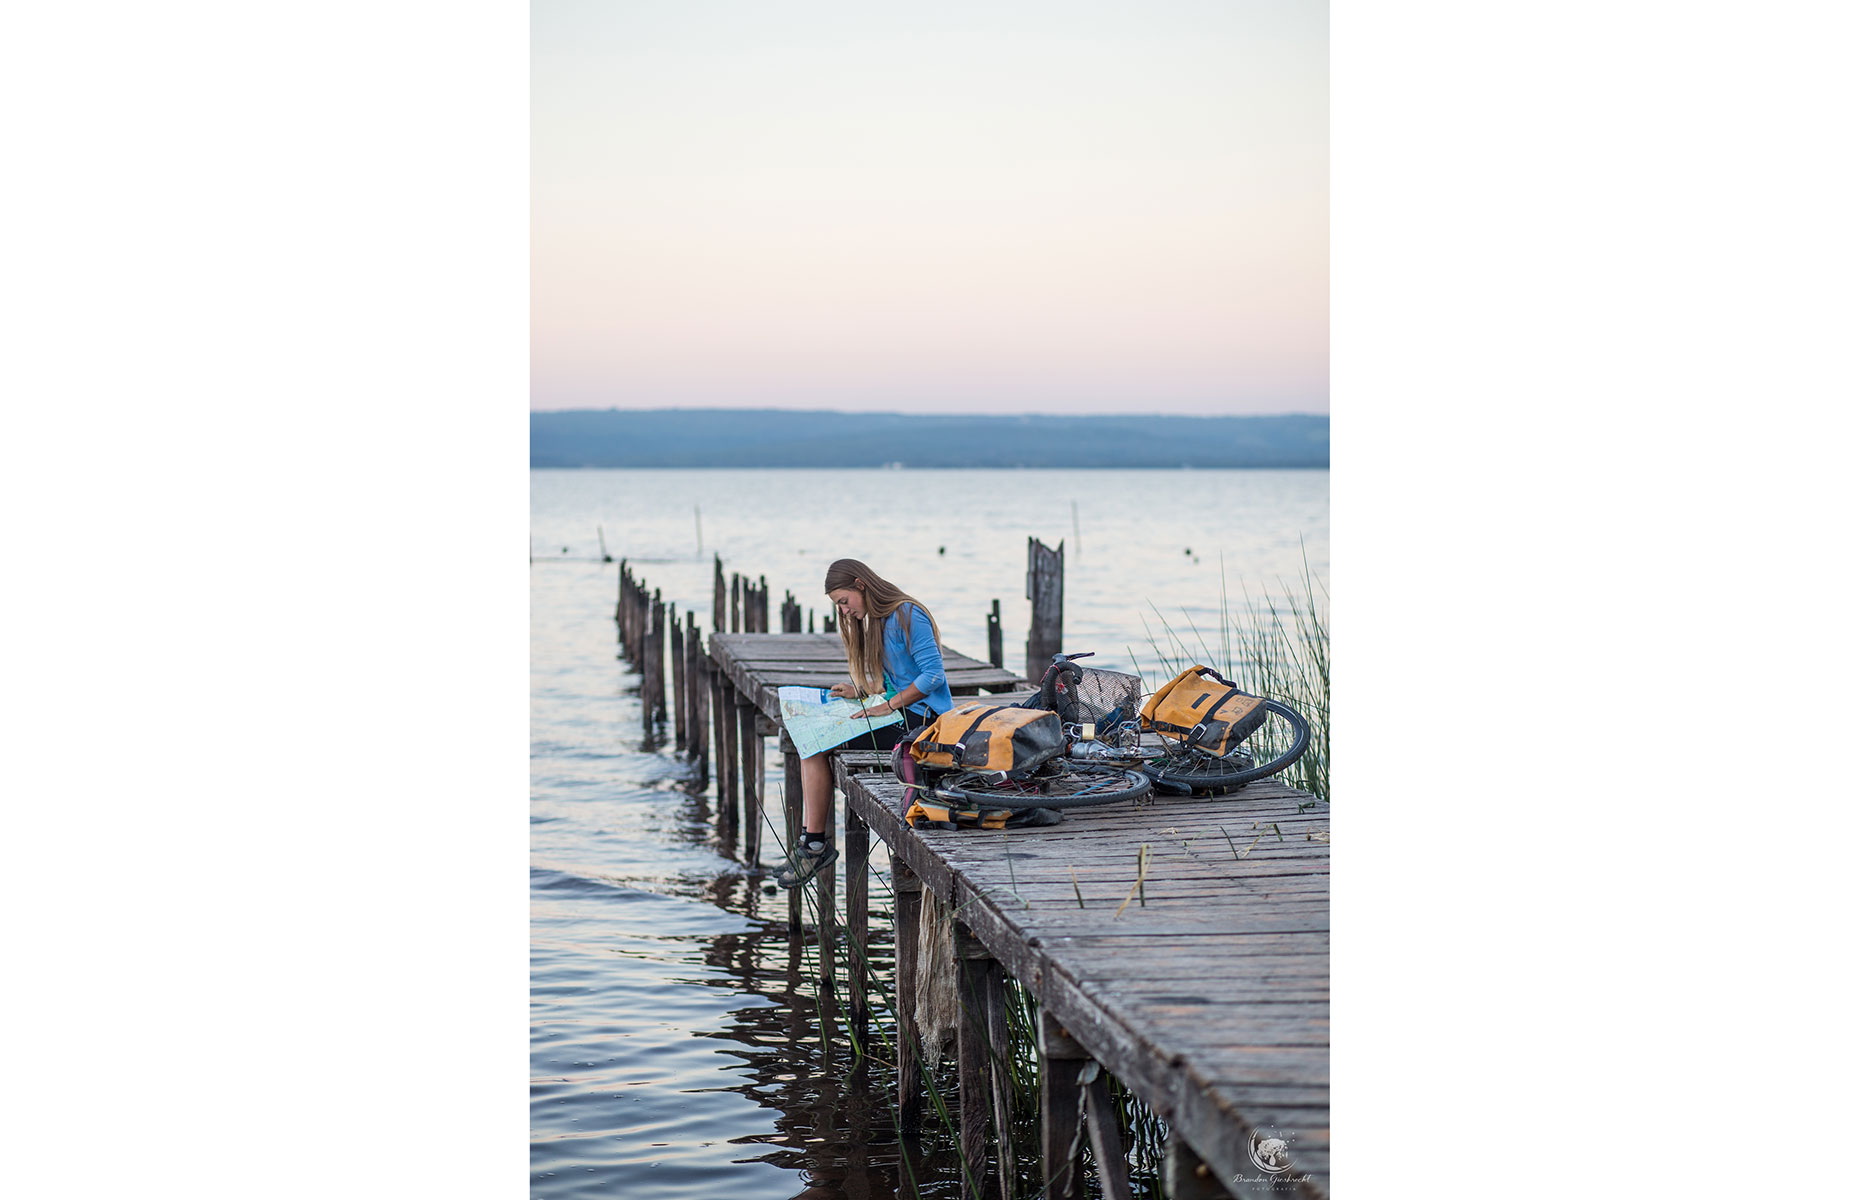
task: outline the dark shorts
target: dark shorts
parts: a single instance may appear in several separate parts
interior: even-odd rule
[[[933,719],[908,709],[903,712],[904,723],[885,726],[854,738],[836,749],[843,751],[886,751],[893,748],[908,735],[923,727]]]

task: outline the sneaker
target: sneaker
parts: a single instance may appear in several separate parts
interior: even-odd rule
[[[789,864],[776,876],[776,881],[782,888],[792,889],[812,879],[819,871],[835,862],[838,856],[837,850],[832,844],[824,844],[819,851],[809,851],[804,844],[791,853]]]

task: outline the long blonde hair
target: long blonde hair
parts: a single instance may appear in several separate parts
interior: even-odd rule
[[[904,605],[914,605],[923,611],[939,644],[940,633],[934,618],[926,606],[874,572],[859,560],[841,559],[830,564],[823,589],[828,593],[841,589],[857,590],[864,595],[865,620],[841,619],[839,630],[846,653],[849,671],[855,681],[868,694],[881,694],[884,690],[883,661],[883,622]],[[910,621],[906,618],[900,618],[907,650],[910,644]]]

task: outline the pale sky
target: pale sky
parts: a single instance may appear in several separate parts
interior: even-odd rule
[[[891,4],[748,0],[532,0],[532,408],[777,407],[873,411],[1271,413],[1328,411],[1327,9],[1301,0]]]

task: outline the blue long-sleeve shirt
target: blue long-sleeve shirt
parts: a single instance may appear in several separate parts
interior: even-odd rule
[[[883,627],[883,667],[887,689],[895,693],[914,684],[926,697],[909,706],[910,710],[931,717],[949,711],[953,706],[953,699],[946,679],[943,660],[927,613],[917,605],[906,603],[885,619]],[[910,646],[906,651],[903,619],[909,620]]]

